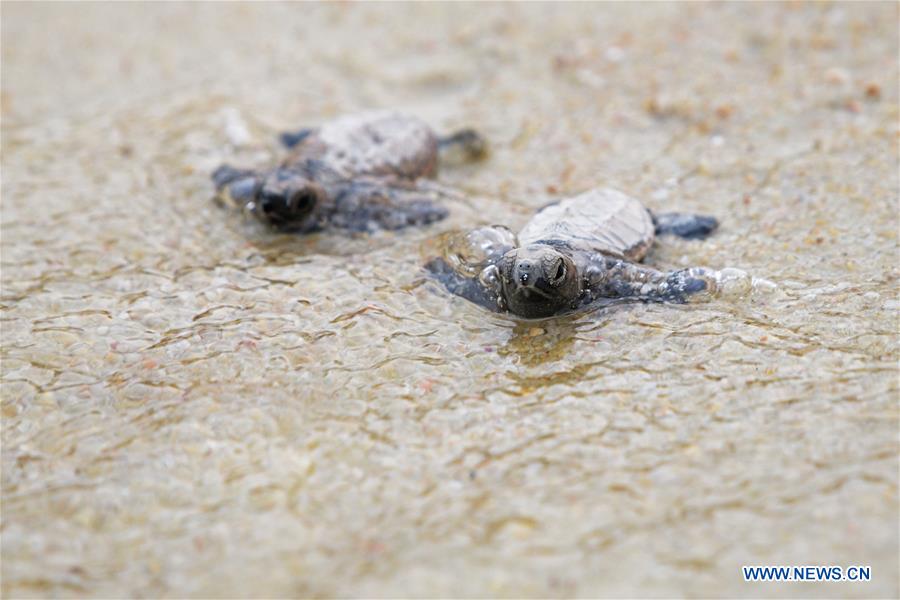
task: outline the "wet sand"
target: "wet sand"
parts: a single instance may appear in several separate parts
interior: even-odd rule
[[[579,4],[477,5],[421,4],[2,4],[2,307],[2,594],[7,597],[560,596],[898,597],[898,582],[898,9],[896,4]],[[722,229],[707,242],[663,240],[647,260],[658,268],[737,267],[778,284],[770,293],[684,306],[634,305],[535,323],[493,315],[446,293],[420,269],[445,231],[496,222],[517,228],[551,199],[601,185],[619,187],[655,208],[714,214]],[[489,137],[493,153],[484,164],[443,169],[439,181],[465,191],[468,199],[448,202],[452,217],[433,227],[368,237],[272,235],[211,203],[208,173],[222,162],[262,166],[278,159],[277,133],[369,107],[415,112],[442,131],[472,125]],[[745,583],[741,565],[871,565],[869,583]]]

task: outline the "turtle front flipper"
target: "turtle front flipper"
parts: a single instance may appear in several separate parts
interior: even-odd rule
[[[373,179],[348,181],[336,191],[332,208],[328,217],[329,225],[353,231],[397,230],[412,226],[426,225],[444,219],[448,214],[447,209],[433,201],[426,192],[419,190],[412,186],[399,187]]]
[[[257,171],[249,169],[241,169],[223,164],[212,173],[211,178],[215,187],[215,200],[223,204],[242,209],[254,201],[262,184],[264,176]]]
[[[663,213],[652,215],[657,235],[674,235],[686,239],[704,239],[717,229],[719,223],[715,217],[683,213]]]
[[[485,285],[479,277],[470,277],[459,272],[443,258],[433,258],[424,266],[450,293],[461,297],[494,312],[502,312],[502,308],[496,291]]]
[[[600,255],[591,258],[585,272],[585,288],[581,304],[589,304],[601,298],[631,298],[642,301],[653,302],[686,303],[692,297],[698,295],[713,296],[717,288],[717,271],[700,267],[678,270],[667,273],[621,259]]]

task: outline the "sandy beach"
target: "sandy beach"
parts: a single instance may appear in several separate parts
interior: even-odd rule
[[[898,5],[894,3],[408,4],[402,3],[2,3],[2,193],[0,197],[2,454],[2,596],[7,597],[896,597],[900,596],[898,485],[898,192]],[[623,189],[655,209],[716,215],[721,229],[707,241],[660,240],[646,261],[659,269],[736,267],[776,285],[738,298],[680,305],[637,304],[532,323],[493,313],[448,294],[422,267],[447,232],[496,223],[516,229],[547,202],[601,185]],[[490,140],[491,156],[479,164],[443,167],[438,181],[463,193],[445,203],[451,216],[431,226],[371,235],[277,235],[211,202],[210,172],[223,162],[262,168],[283,157],[277,134],[374,107],[418,114],[440,132],[474,126]],[[869,582],[745,582],[742,565],[870,565]]]

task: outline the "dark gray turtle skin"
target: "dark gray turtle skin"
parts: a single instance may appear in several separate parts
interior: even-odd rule
[[[537,213],[516,236],[508,228],[495,226],[476,229],[452,241],[443,257],[432,259],[425,267],[451,292],[497,312],[508,312],[525,318],[543,318],[588,307],[602,299],[632,299],[645,301],[683,303],[694,294],[712,291],[717,284],[718,271],[698,267],[668,272],[662,272],[640,264],[658,234],[670,234],[689,239],[704,238],[717,228],[718,223],[713,217],[676,213],[654,215],[638,200],[613,189],[596,189],[548,206]]]
[[[485,142],[479,134],[468,128],[441,139],[420,119],[394,112],[380,111],[342,117],[316,128],[281,134],[281,142],[291,150],[280,166],[264,170],[241,169],[222,164],[212,175],[218,201],[238,208],[274,229],[301,233],[317,231],[331,227],[354,231],[394,230],[438,221],[447,215],[447,210],[435,201],[446,191],[431,180],[436,176],[439,156],[445,151],[453,151],[467,159],[478,159],[485,155]]]

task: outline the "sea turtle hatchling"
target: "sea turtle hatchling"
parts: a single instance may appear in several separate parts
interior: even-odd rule
[[[242,210],[275,229],[296,232],[310,232],[332,227],[356,231],[369,231],[427,224],[444,218],[448,212],[434,200],[446,191],[431,180],[436,174],[439,155],[449,151],[468,159],[479,159],[485,154],[485,142],[479,134],[468,128],[446,137],[439,137],[422,120],[395,112],[379,111],[346,116],[326,123],[320,127],[281,134],[280,140],[291,152],[279,166],[263,170],[241,169],[222,164],[212,175],[217,199]]]
[[[685,302],[690,295],[702,292],[714,293],[727,284],[732,288],[749,285],[750,277],[736,269],[714,270],[696,267],[665,273],[637,263],[645,257],[657,234],[671,234],[690,239],[704,238],[719,225],[713,217],[676,213],[654,215],[638,200],[614,189],[595,189],[550,205],[539,211],[516,236],[508,228],[495,226],[476,229],[451,241],[444,257],[432,259],[426,266],[449,291],[497,312],[506,311],[527,318],[546,317],[588,306],[602,298],[632,298],[646,301]]]

